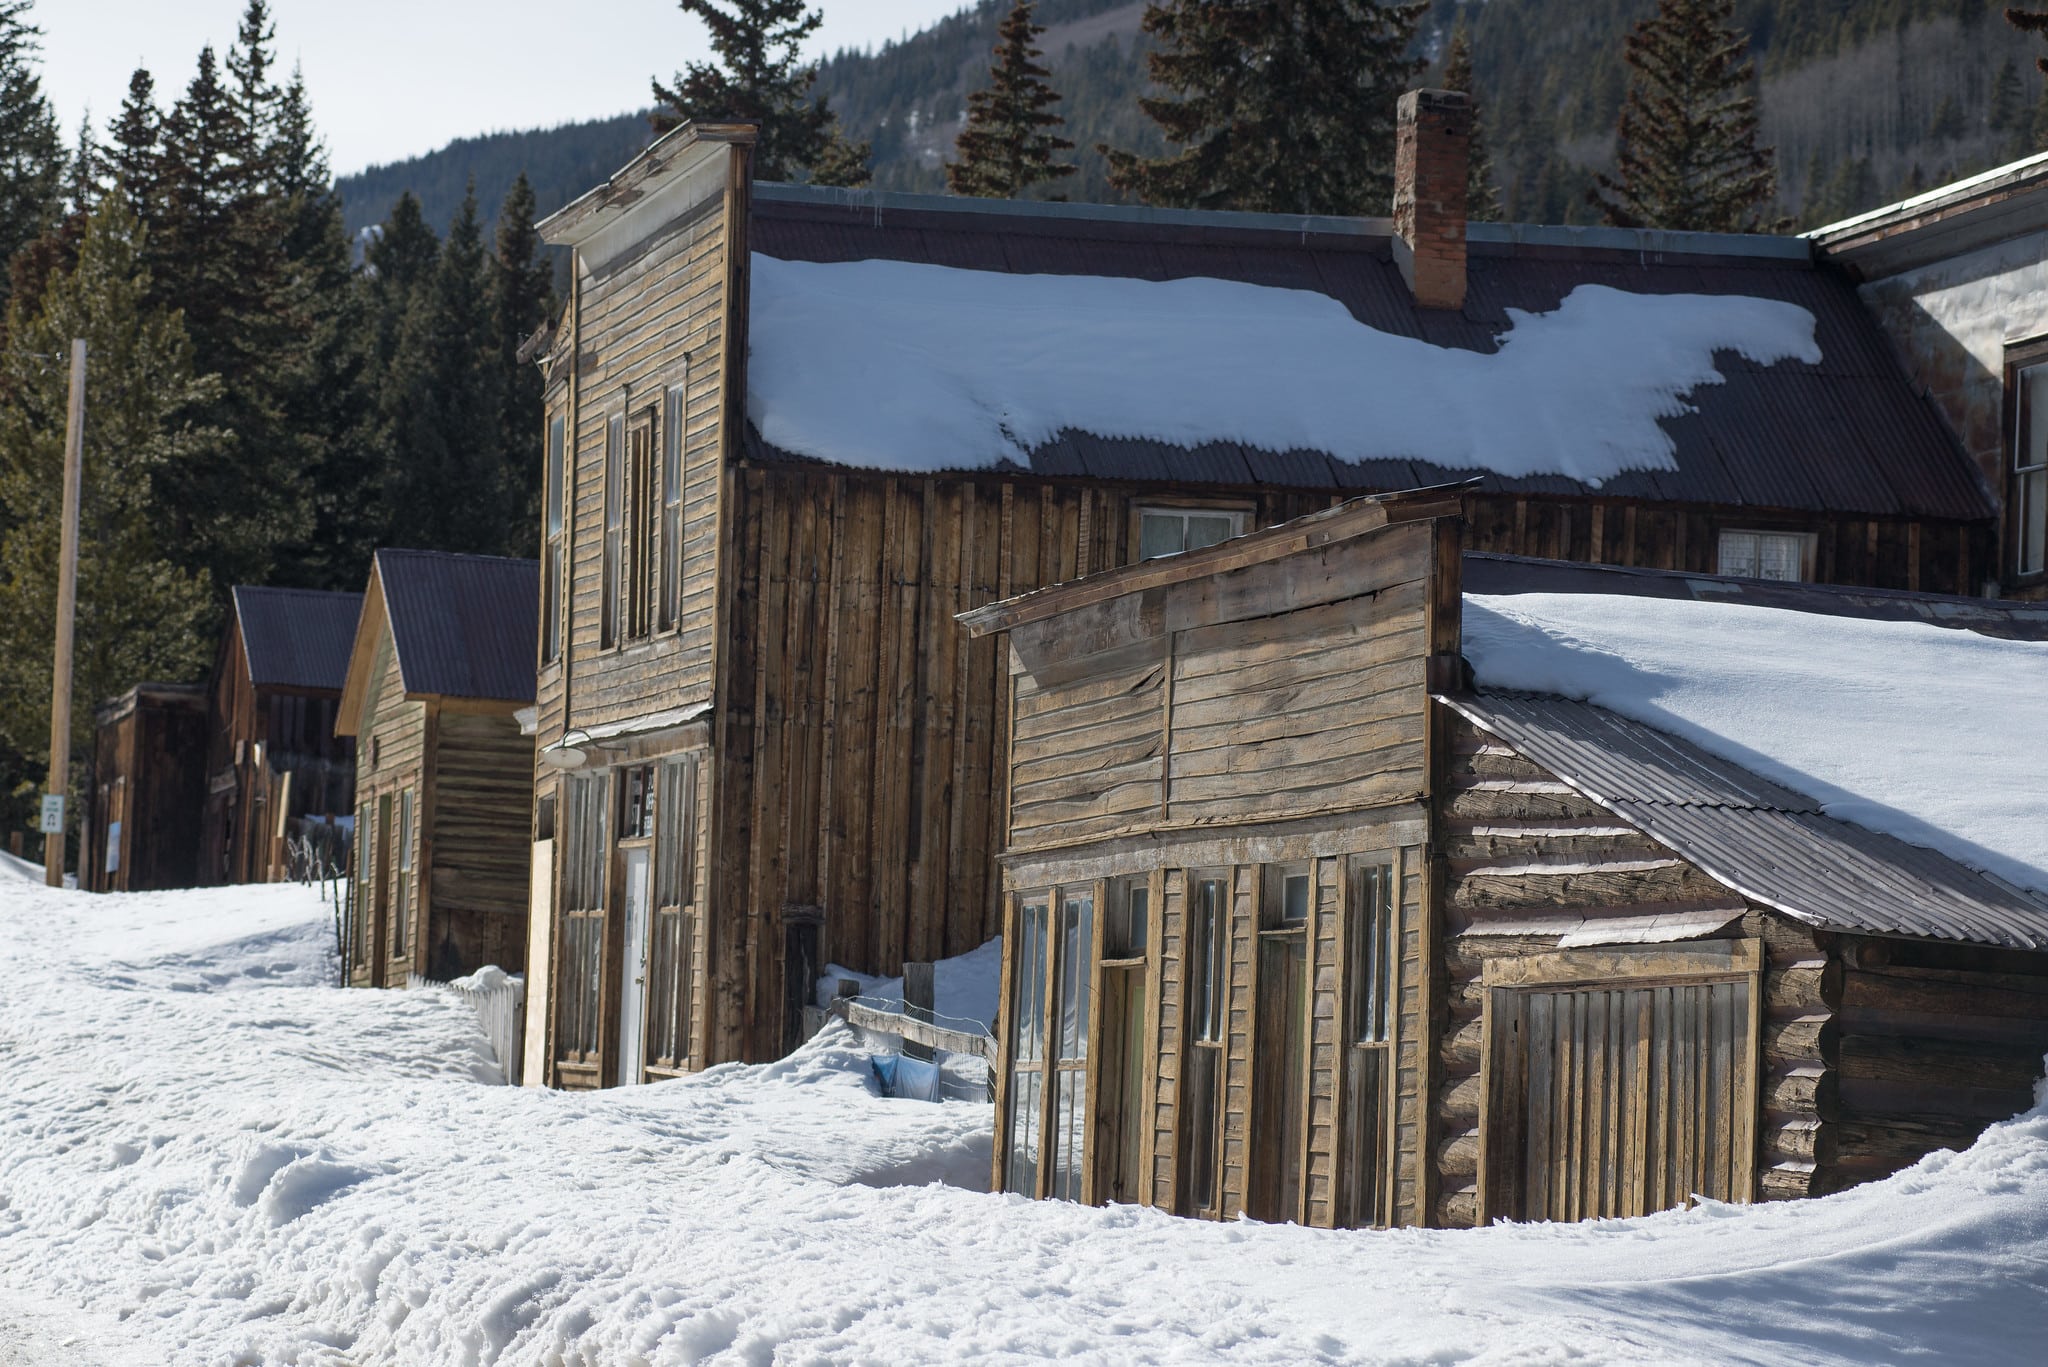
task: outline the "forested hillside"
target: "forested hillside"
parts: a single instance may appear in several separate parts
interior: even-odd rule
[[[2003,0],[1736,0],[1759,60],[1764,140],[1778,151],[1781,211],[1813,224],[2048,146],[2048,104],[2032,60],[2041,45],[2002,22]],[[1435,0],[1416,42],[1424,55],[1440,59],[1453,25],[1462,20],[1472,31],[1476,85],[1485,109],[1508,217],[1533,221],[1586,221],[1583,189],[1611,157],[1612,130],[1626,84],[1621,40],[1632,24],[1655,9],[1651,0]],[[824,61],[818,83],[852,135],[873,142],[875,185],[940,193],[969,92],[983,82],[1006,0],[982,0],[904,41]],[[400,189],[412,188],[435,226],[450,221],[472,174],[482,203],[496,203],[520,168],[528,170],[543,214],[605,177],[646,142],[645,120],[626,116],[554,129],[467,138],[420,158],[346,177],[340,185],[352,231],[383,218]],[[1135,101],[1146,86],[1144,0],[1039,0],[1042,43],[1077,151],[1079,174],[1038,191],[1084,200],[1114,200],[1096,143],[1155,153],[1162,143]],[[645,100],[645,81],[621,74],[621,105]],[[660,54],[645,55],[650,76],[675,64]]]

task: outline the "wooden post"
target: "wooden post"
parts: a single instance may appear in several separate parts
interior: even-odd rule
[[[929,962],[904,962],[903,993],[905,1015],[932,1024],[935,998],[934,965]],[[906,1057],[929,1060],[935,1056],[930,1045],[915,1042],[907,1037],[903,1040],[902,1051]]]
[[[51,755],[47,793],[60,798],[66,796],[70,751],[71,697],[77,553],[85,396],[86,341],[81,337],[72,341],[66,437],[51,720]],[[45,837],[46,883],[52,887],[62,887],[65,861],[65,837],[61,830]]]

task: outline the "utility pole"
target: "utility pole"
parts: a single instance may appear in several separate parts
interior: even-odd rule
[[[46,883],[52,887],[62,887],[65,863],[64,807],[70,759],[71,705],[78,540],[82,473],[82,451],[85,405],[86,341],[77,337],[71,349],[53,679],[50,772],[41,825],[45,836]]]

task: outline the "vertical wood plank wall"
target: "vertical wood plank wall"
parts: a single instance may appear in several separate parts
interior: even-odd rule
[[[468,712],[443,704],[437,718],[431,787],[423,790],[417,819],[431,845],[430,864],[423,877],[420,958],[427,976],[446,980],[494,963],[510,973],[525,962],[526,908],[530,866],[528,842],[532,800],[533,744],[521,734],[510,707]]]

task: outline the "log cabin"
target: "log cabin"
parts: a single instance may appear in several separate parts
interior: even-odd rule
[[[1011,672],[1002,875],[1006,922],[994,1185],[1029,1196],[1149,1205],[1188,1216],[1358,1227],[1637,1215],[1706,1198],[1743,1202],[1818,1194],[1884,1175],[2030,1106],[2048,1039],[2048,809],[2026,759],[1986,724],[2015,689],[2048,684],[2048,607],[1463,555],[1456,489],[1370,497],[1194,552],[1104,572],[962,614],[976,636],[1005,635]],[[1892,767],[1853,751],[1910,750]]]
[[[1994,558],[1982,566],[1986,591],[2027,598],[2048,598],[2048,154],[2039,154],[1808,233],[1825,262],[1856,282],[1859,294],[1887,332],[1913,379],[1931,397],[1981,474],[2001,517]]]
[[[722,1060],[772,1058],[795,1044],[817,969],[828,959],[873,974],[964,952],[997,933],[998,765],[1010,683],[993,648],[955,625],[958,610],[1142,558],[1204,545],[1366,492],[1476,479],[1459,497],[1475,547],[1595,562],[1917,589],[1974,585],[1990,553],[1992,513],[1975,473],[1844,280],[1818,267],[1798,239],[1466,224],[1462,170],[1470,115],[1459,95],[1424,91],[1403,101],[1395,218],[1348,220],[940,198],[753,183],[749,125],[680,127],[540,227],[573,263],[564,315],[534,346],[545,377],[545,475],[534,842],[536,980],[550,983],[530,1047],[556,1085],[584,1087],[654,1079]]]
[[[361,603],[361,594],[243,585],[232,590],[232,614],[209,686],[205,797],[201,820],[198,873],[201,885],[277,881],[295,872],[292,851],[314,845],[332,856],[347,846],[342,824],[353,811],[354,745],[334,732],[334,718]]]
[[[532,703],[538,565],[536,561],[427,551],[382,549],[375,553],[337,710],[336,734],[352,742],[357,756],[352,891],[345,941],[351,985],[404,988],[415,975],[446,982],[492,964],[514,972],[525,966],[533,748],[516,715]]]
[[[84,887],[99,892],[155,890],[193,886],[196,880],[207,736],[207,690],[204,684],[141,683],[97,709],[92,812],[80,875]]]

